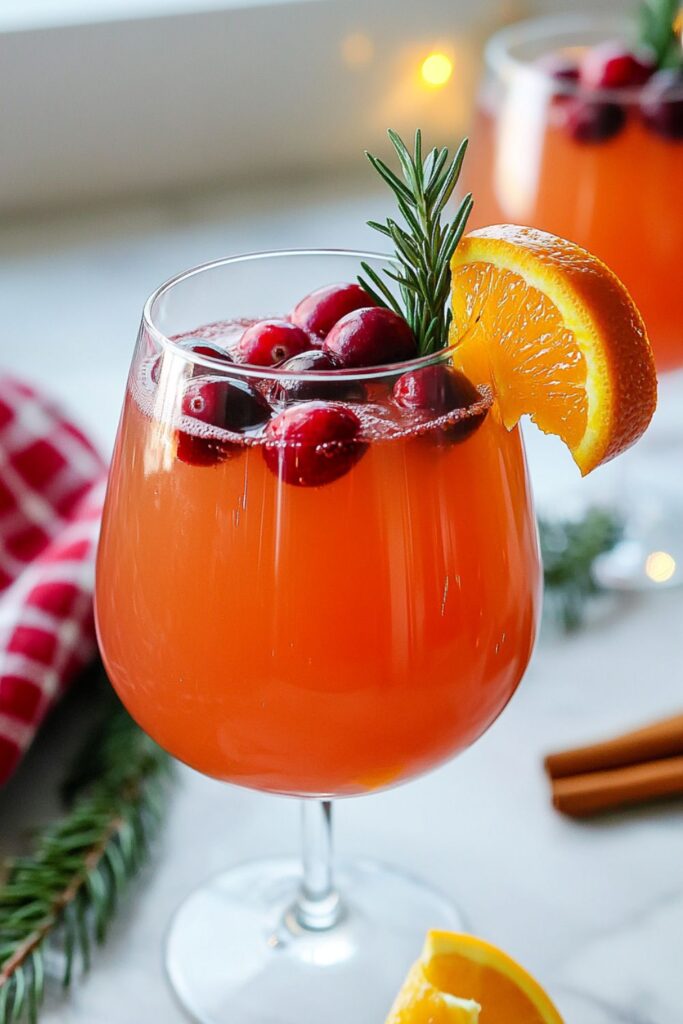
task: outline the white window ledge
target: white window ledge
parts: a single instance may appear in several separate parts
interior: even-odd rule
[[[291,3],[293,0],[3,0],[0,10],[0,32],[20,31],[147,18],[188,14]],[[302,0],[302,2],[321,2],[321,0]]]

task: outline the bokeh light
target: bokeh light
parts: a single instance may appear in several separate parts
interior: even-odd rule
[[[453,73],[453,62],[445,53],[439,52],[433,52],[423,60],[420,71],[422,79],[426,84],[432,87],[440,87],[445,85],[450,79]]]
[[[671,579],[676,571],[676,561],[670,553],[663,551],[654,551],[649,554],[646,560],[645,567],[646,574],[654,583],[666,583]]]
[[[346,64],[352,67],[359,67],[370,63],[374,55],[374,44],[371,38],[367,33],[361,32],[355,32],[347,35],[342,39],[340,47],[342,58]]]

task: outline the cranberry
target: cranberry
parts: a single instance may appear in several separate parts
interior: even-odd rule
[[[580,76],[582,84],[591,89],[613,89],[642,85],[650,78],[657,66],[649,54],[634,52],[618,42],[607,42],[587,50],[581,65]]]
[[[373,366],[409,360],[417,355],[417,345],[413,332],[405,320],[390,309],[379,307],[370,307],[352,311],[336,323],[329,333],[322,348],[338,366],[352,368]]]
[[[211,341],[201,338],[185,338],[176,342],[177,347],[204,357],[208,357],[221,362],[228,363],[234,363],[232,356],[223,348]],[[202,372],[198,366],[195,371]]]
[[[648,128],[665,138],[672,139],[683,139],[683,69],[664,69],[654,74],[643,92],[641,107],[643,118]]]
[[[357,309],[374,306],[375,302],[371,297],[360,285],[350,283],[324,286],[312,292],[297,304],[291,315],[292,322],[301,328],[322,338],[326,337],[333,326],[345,315]]]
[[[464,374],[442,364],[434,364],[426,367],[408,372],[399,378],[394,385],[393,396],[397,404],[406,409],[417,412],[428,412],[437,418],[459,409],[467,409],[482,399],[479,392]],[[486,411],[460,419],[451,424],[438,428],[436,432],[439,440],[462,441],[476,430],[482,423],[486,415]]]
[[[267,466],[285,482],[301,486],[318,486],[334,481],[349,471],[365,452],[367,445],[359,440],[361,424],[355,413],[346,406],[317,402],[311,402],[289,407],[272,419],[266,427],[263,453]]]
[[[260,366],[272,366],[312,347],[311,339],[301,328],[285,320],[273,319],[258,321],[249,327],[241,337],[236,350],[239,359],[245,363]]]
[[[175,342],[177,347],[186,351],[190,351],[202,356],[209,357],[218,361],[228,363],[234,362],[231,356],[222,348],[210,341],[200,338],[184,338]],[[160,375],[163,354],[159,353],[152,361],[150,372],[151,378],[154,383],[158,383]],[[194,374],[200,374],[204,371],[200,366],[195,366]]]
[[[537,67],[556,82],[570,84],[578,82],[580,73],[578,64],[576,60],[569,56],[560,52],[555,52],[544,55],[537,63]]]
[[[572,98],[565,106],[565,124],[568,131],[575,140],[581,142],[602,142],[614,137],[622,130],[626,120],[625,110],[617,104]]]
[[[338,375],[338,379],[320,380],[306,380],[304,376],[288,380],[283,378],[277,385],[273,396],[282,403],[319,399],[346,401],[363,401],[367,394],[361,382],[345,379],[343,375]],[[333,371],[337,368],[327,353],[318,348],[293,357],[282,364],[281,369],[301,374]]]
[[[238,433],[262,425],[270,419],[272,410],[262,394],[251,385],[245,382],[216,377],[196,377],[189,381],[184,393],[181,407],[183,415],[213,427]],[[239,443],[211,436],[204,436],[179,429],[177,455],[180,460],[195,465],[213,465],[239,452],[242,447]]]

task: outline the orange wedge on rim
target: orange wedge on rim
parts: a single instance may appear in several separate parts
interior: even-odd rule
[[[561,1016],[541,986],[517,963],[496,947],[472,936],[440,931],[430,931],[421,956],[411,969],[385,1024],[564,1024]]]
[[[492,383],[503,422],[511,429],[525,413],[545,432],[557,435],[565,442],[583,475],[627,449],[643,434],[655,410],[657,389],[654,361],[642,318],[623,284],[599,259],[573,243],[542,231],[513,225],[497,225],[471,232],[460,241],[452,260],[452,311],[451,344],[456,346],[454,361],[476,384]]]

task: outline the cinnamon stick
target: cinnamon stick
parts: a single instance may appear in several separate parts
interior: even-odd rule
[[[683,755],[604,771],[594,771],[569,777],[554,779],[552,786],[554,807],[559,811],[573,817],[585,817],[604,811],[666,797],[683,795]]]
[[[599,743],[549,755],[544,762],[547,773],[552,779],[556,779],[646,762],[657,759],[683,756],[683,715],[676,715],[648,726]]]

